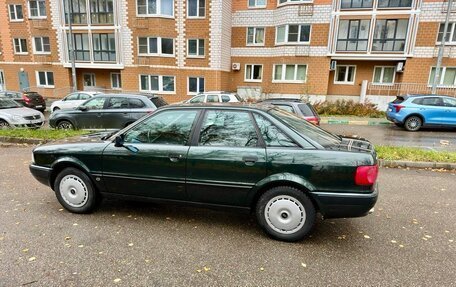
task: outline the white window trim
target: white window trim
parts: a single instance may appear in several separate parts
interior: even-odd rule
[[[17,10],[16,6],[21,6],[23,5],[21,4],[10,4],[8,5],[8,9],[9,21],[12,22],[23,22],[24,20],[24,10],[22,6],[22,18],[23,19],[12,19],[11,15],[10,6],[14,6],[14,13],[16,17],[17,18]]]
[[[41,38],[41,39],[47,36],[39,36],[37,37],[32,37],[32,42],[33,54],[42,55],[50,55],[51,53],[51,51],[47,52],[41,52],[36,50],[36,46],[35,41],[36,38]],[[44,47],[43,40],[41,40],[42,47]],[[50,42],[50,39],[49,40]]]
[[[156,14],[140,14],[138,13],[137,0],[135,0],[135,4],[136,16],[139,18],[165,18],[174,19],[175,17],[175,13],[174,0],[173,3],[173,10],[172,15]],[[157,2],[157,11],[161,11],[161,0],[160,0],[158,1]],[[146,6],[146,10],[148,10],[148,6]],[[148,4],[148,1],[147,2]]]
[[[83,75],[82,79],[83,81],[83,87],[96,87],[96,77],[95,73],[85,73],[81,74]],[[84,86],[84,77],[86,75],[90,75],[93,81],[93,85],[91,86]]]
[[[22,45],[20,45],[21,47],[21,52],[17,52],[16,50],[15,39],[20,39],[18,40],[25,39],[26,41],[26,47],[27,45],[27,39],[25,38],[13,38],[13,44],[14,54],[17,55],[27,55],[29,54],[28,50],[29,50],[27,46],[27,52],[22,52],[23,48],[22,50]],[[20,43],[22,42],[20,41],[19,41]]]
[[[266,34],[266,27],[250,27],[246,27],[246,46],[265,46]],[[263,43],[248,43],[248,38],[249,32],[248,34],[249,28],[253,28],[254,30],[254,41],[255,41],[257,30],[258,28],[262,28],[263,30]]]
[[[288,1],[284,3],[280,3],[280,2],[281,1],[277,0],[277,7],[279,7],[289,5],[294,5],[308,3],[312,3],[315,1],[311,0],[302,0],[298,1],[286,0]]]
[[[260,5],[256,4],[258,0],[255,0],[255,4],[254,6],[250,6],[249,4],[249,0],[245,0],[247,1],[247,5],[248,9],[263,9],[267,7],[267,4],[268,0],[265,0],[265,4],[264,5]]]
[[[395,82],[396,72],[396,66],[374,66],[373,74],[372,79],[372,83],[373,85],[384,86],[393,86]],[[393,68],[394,72],[393,77],[393,82],[391,83],[383,83],[383,79],[384,73],[385,68]],[[380,76],[381,82],[374,82],[375,76],[375,72],[376,68],[381,68],[381,72]]]
[[[355,65],[337,65],[336,68],[334,75],[334,84],[341,85],[354,85],[354,84],[356,80],[356,74],[357,66]],[[338,71],[338,67],[354,67],[353,79],[354,80],[350,82],[348,81],[337,81]],[[348,74],[347,72],[344,79],[347,80]]]
[[[299,84],[306,83],[307,81],[308,65],[306,64],[274,64],[273,67],[272,79],[272,83],[282,83]],[[306,66],[305,80],[304,81],[300,80],[284,80],[286,67],[288,65],[294,65],[295,67],[294,75],[294,79],[298,78],[297,77],[297,70],[298,72],[297,66]],[[282,79],[280,80],[275,80],[274,78],[275,74],[276,66],[282,66]]]
[[[187,11],[186,15],[188,19],[205,19],[206,17],[207,11],[206,6],[204,7],[205,9],[205,16],[190,16],[189,13],[189,9],[186,9]],[[199,15],[199,1],[197,1],[197,4],[198,8],[197,10]],[[186,2],[187,7],[189,7],[188,2],[190,0],[187,0],[187,4]],[[205,6],[207,4],[205,0]]]
[[[48,85],[48,73],[54,73],[51,71],[35,71],[36,79],[36,85],[37,87],[48,88],[54,88],[55,86],[55,76],[54,79],[54,85]],[[39,74],[40,72],[44,72],[45,73],[46,85],[41,85],[39,79]]]
[[[176,76],[168,75],[160,75],[144,74],[140,74],[138,75],[139,83],[139,90],[143,92],[153,92],[163,94],[169,94],[173,95],[176,94]],[[151,90],[153,89],[146,90],[142,90],[141,87],[141,76],[147,76],[149,81],[149,86],[150,84],[150,77],[153,76],[158,76],[159,86],[159,90]],[[163,91],[163,77],[173,77],[174,79],[174,91]]]
[[[120,90],[122,89],[121,82],[121,73],[119,72],[111,72],[110,75],[111,89],[116,90]],[[119,75],[118,80],[119,80],[118,82],[120,85],[120,87],[114,87],[113,84],[113,80],[112,82],[113,77],[112,77],[114,74]]]
[[[448,26],[450,33],[449,41],[445,41],[445,45],[456,45],[456,41],[452,41],[454,33],[456,33],[455,26],[456,28],[456,22],[450,22]],[[439,33],[439,29],[437,32],[436,41],[436,45],[441,45],[441,41],[438,41]],[[438,30],[439,28],[440,30],[440,25],[445,23],[439,22]],[[442,38],[443,40],[443,37]]]
[[[187,95],[195,96],[196,95],[202,93],[204,93],[206,89],[206,84],[205,79],[204,77],[196,76],[191,76],[187,77]],[[194,78],[198,79],[197,82],[197,90],[199,90],[199,84],[200,86],[199,79],[204,79],[204,88],[203,92],[190,92],[189,90],[190,86],[189,84],[190,78]]]
[[[262,82],[263,78],[263,64],[245,64],[244,69],[245,67],[244,74],[244,82],[254,82],[259,83],[257,82]],[[248,79],[246,78],[247,66],[252,66],[252,68],[251,70],[253,74],[253,66],[261,66],[261,79],[257,80],[258,79]]]
[[[441,67],[442,71],[440,75],[440,83],[437,83],[437,87],[440,88],[456,88],[456,76],[453,85],[443,85],[444,76],[447,68],[451,68],[456,69],[456,66],[443,66]],[[436,66],[431,66],[430,68],[428,80],[428,87],[432,87],[432,83],[430,83],[431,79],[432,71],[433,68],[436,68]]]
[[[33,16],[31,15],[30,0],[27,0],[29,19],[47,19],[47,12],[46,10],[46,15],[44,16]],[[39,12],[39,5],[37,7]],[[32,0],[35,1],[40,2],[37,0]],[[45,3],[45,8],[46,6],[46,1]]]
[[[175,39],[173,38],[157,37],[153,37],[150,36],[146,37],[138,37],[137,40],[137,46],[138,56],[143,56],[162,57],[167,57],[171,58],[175,57],[176,51],[175,43]],[[147,38],[147,49],[149,52],[149,38],[157,38],[157,53],[140,53],[139,50],[139,38]],[[162,38],[168,39],[172,39],[173,41],[173,54],[163,54],[162,51]]]
[[[205,39],[201,39],[192,38],[187,40],[187,58],[199,58],[199,59],[207,57],[205,56],[206,52],[206,43]],[[199,52],[199,40],[204,40],[204,54],[202,55],[190,55],[189,52],[189,41],[191,40],[196,40],[197,42],[197,52]]]
[[[289,45],[310,45],[312,32],[312,24],[308,23],[300,23],[298,24],[287,24],[276,26],[275,33],[275,44],[276,46]],[[304,42],[296,41],[298,42],[289,42],[288,40],[288,36],[289,26],[292,25],[298,25],[299,27],[298,33],[298,37],[300,36],[301,26],[302,25],[308,25],[310,26],[309,35],[309,40]],[[284,26],[286,27],[285,30],[286,41],[284,42],[278,42],[277,39],[278,34],[277,32],[279,27],[282,27],[280,26]]]

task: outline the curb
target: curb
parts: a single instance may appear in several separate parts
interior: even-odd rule
[[[362,120],[345,120],[325,119],[321,119],[320,123],[323,124],[327,124],[334,125],[332,124],[349,125],[366,125],[370,126],[383,125],[389,125],[392,123],[388,121],[382,121]]]
[[[10,137],[0,136],[0,143],[22,144],[29,144],[33,145],[42,144],[47,142],[50,140],[39,139],[21,138]]]
[[[414,168],[421,169],[425,168],[438,169],[452,170],[456,170],[456,163],[434,162],[416,162],[412,161],[392,160],[384,160],[380,159],[379,162],[379,166],[382,167],[387,167],[396,168],[400,167],[407,168]]]

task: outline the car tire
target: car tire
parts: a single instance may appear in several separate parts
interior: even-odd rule
[[[74,168],[66,168],[58,174],[54,183],[54,190],[59,203],[67,210],[74,213],[89,213],[95,210],[99,203],[101,198],[99,194],[96,191],[89,177],[85,173],[78,169]]]
[[[315,224],[316,216],[316,210],[312,202],[304,192],[295,188],[287,186],[279,186],[267,190],[259,199],[256,206],[256,217],[259,224],[268,235],[275,239],[289,242],[293,242],[301,240],[307,237],[311,232]]]
[[[75,129],[74,125],[69,121],[65,120],[62,120],[58,122],[56,126],[57,129],[61,129],[66,130]]]
[[[10,127],[10,125],[7,121],[0,119],[0,129],[9,129]]]
[[[421,128],[423,123],[422,119],[418,116],[411,116],[407,118],[404,123],[404,128],[408,131],[417,131]]]

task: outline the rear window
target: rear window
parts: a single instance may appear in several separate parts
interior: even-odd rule
[[[129,99],[129,102],[130,108],[134,109],[137,108],[141,108],[145,107],[145,106],[144,102],[139,99]]]
[[[295,113],[293,107],[289,105],[281,104],[273,103],[273,105],[281,109],[291,113]]]
[[[393,102],[394,104],[398,104],[404,102],[405,100],[406,99],[402,96],[398,96]]]
[[[161,97],[153,97],[155,98],[150,98],[150,99],[152,102],[157,108],[168,105],[168,103]]]
[[[306,104],[299,104],[298,106],[303,115],[306,116],[310,117],[314,116],[314,113],[312,109]]]

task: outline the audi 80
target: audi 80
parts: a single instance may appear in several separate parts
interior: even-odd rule
[[[72,141],[50,143],[34,149],[30,171],[37,180],[53,189],[60,204],[70,212],[79,213],[90,213],[97,207],[102,197],[116,196],[163,202],[194,204],[219,208],[231,207],[254,212],[259,225],[273,238],[285,241],[295,241],[303,239],[312,232],[318,212],[325,218],[337,218],[358,217],[368,214],[375,204],[378,196],[377,179],[378,170],[376,154],[372,144],[362,139],[340,137],[327,132],[290,113],[269,105],[185,105],[169,106],[160,109],[114,134],[95,134],[76,138]]]

